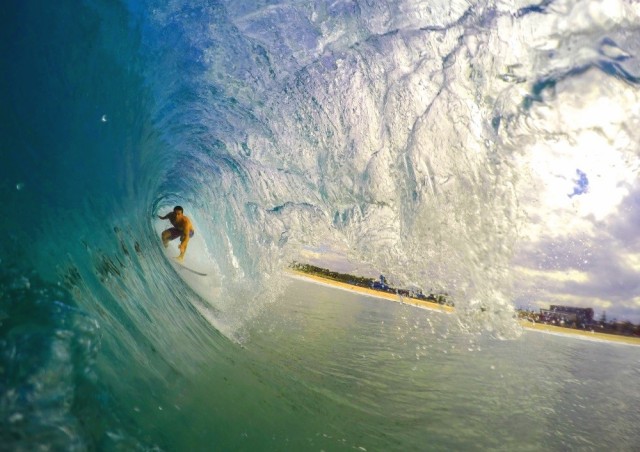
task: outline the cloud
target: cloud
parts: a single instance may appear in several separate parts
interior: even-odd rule
[[[556,83],[555,93],[529,112],[522,139],[513,143],[518,150],[515,161],[520,179],[518,190],[520,200],[527,219],[520,227],[522,240],[513,262],[516,299],[520,305],[532,304],[542,307],[549,304],[564,304],[606,310],[608,318],[628,319],[640,324],[640,186],[638,182],[640,130],[637,124],[640,113],[640,91],[596,69]]]
[[[640,323],[640,227],[640,186],[636,184],[614,213],[600,221],[591,218],[593,233],[565,234],[561,236],[538,236],[536,240],[525,242],[514,260],[517,300],[520,305],[535,305],[542,308],[549,304],[565,304],[573,306],[591,307],[599,311],[606,311],[609,318],[616,318]]]
[[[341,251],[337,245],[332,246],[328,245],[323,245],[319,247],[305,247],[300,251],[299,261],[330,269],[337,272],[355,274],[368,277],[377,277],[379,273],[369,266],[360,262],[356,263],[347,256],[346,252]]]

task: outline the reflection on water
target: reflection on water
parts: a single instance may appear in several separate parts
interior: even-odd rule
[[[502,341],[483,335],[463,334],[449,316],[297,281],[292,283],[285,297],[256,324],[246,349],[260,364],[270,368],[274,383],[286,388],[284,396],[314,428],[309,429],[307,435],[325,435],[324,444],[338,445],[364,447],[370,450],[465,450],[495,448],[506,450],[563,450],[567,448],[631,450],[640,436],[634,426],[640,419],[636,406],[640,399],[640,391],[633,384],[640,352],[638,348],[614,344],[600,344],[536,333],[526,333],[519,339]]]

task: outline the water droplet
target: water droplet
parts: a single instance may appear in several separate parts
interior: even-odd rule
[[[20,413],[14,413],[9,417],[9,421],[10,423],[14,423],[22,421],[24,418],[24,416]]]

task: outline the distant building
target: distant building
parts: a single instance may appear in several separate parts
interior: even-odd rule
[[[594,312],[592,308],[583,308],[555,305],[551,305],[549,309],[540,309],[540,316],[542,321],[556,321],[560,323],[566,323],[570,324],[574,323],[579,325],[583,324],[587,325],[593,323]]]

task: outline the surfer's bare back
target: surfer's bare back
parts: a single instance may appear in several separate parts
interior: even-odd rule
[[[190,239],[194,234],[194,230],[190,220],[184,213],[182,206],[175,206],[173,211],[164,216],[158,216],[159,219],[163,220],[168,219],[174,227],[172,227],[163,231],[161,235],[162,241],[165,248],[168,247],[168,242],[177,238],[180,237],[181,243],[179,247],[180,253],[177,259],[182,262]]]

